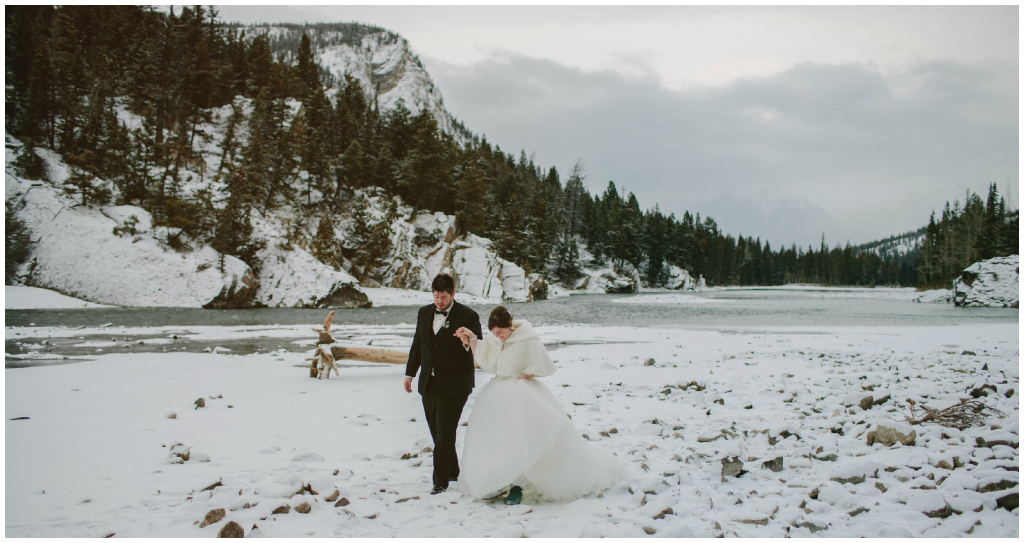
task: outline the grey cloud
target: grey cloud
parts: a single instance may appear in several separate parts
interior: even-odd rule
[[[681,215],[684,210],[714,217],[725,232],[771,239],[773,246],[819,244],[823,229],[828,243],[864,242],[923,226],[931,212],[948,200],[962,198],[965,188],[984,193],[989,183],[1018,182],[1018,89],[1002,87],[989,69],[948,62],[921,63],[903,74],[887,75],[862,64],[828,65],[805,63],[769,78],[740,80],[725,86],[675,91],[663,87],[655,77],[626,78],[615,72],[586,72],[549,61],[496,51],[490,60],[466,68],[425,59],[452,112],[470,128],[510,153],[525,149],[543,168],[552,165],[566,173],[579,158],[588,166],[590,191],[600,194],[609,180],[636,194],[644,209],[658,204],[663,212]],[[737,199],[760,201],[760,212],[734,212],[743,208]]]

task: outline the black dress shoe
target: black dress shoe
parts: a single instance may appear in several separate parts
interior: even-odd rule
[[[449,482],[456,482],[458,481],[458,477],[456,476],[449,478]]]
[[[442,493],[446,491],[446,488],[441,487],[438,485],[434,485],[430,493],[432,495],[434,495]]]

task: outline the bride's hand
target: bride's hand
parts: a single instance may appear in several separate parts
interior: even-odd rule
[[[457,337],[459,337],[463,344],[469,346],[471,339],[476,339],[475,335],[470,330],[465,327],[461,327],[453,334]]]

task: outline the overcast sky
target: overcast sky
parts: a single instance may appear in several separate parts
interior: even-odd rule
[[[925,226],[931,212],[971,191],[986,195],[989,184],[995,182],[1017,208],[1019,185],[1019,7],[707,7],[673,6],[636,7],[308,6],[219,6],[222,20],[242,22],[360,22],[390,29],[406,38],[440,88],[448,110],[474,132],[514,154],[524,149],[543,169],[555,165],[564,178],[578,159],[584,164],[591,193],[600,194],[610,181],[636,195],[642,206],[681,216],[684,211],[713,217],[725,233],[768,239],[777,250],[782,245],[817,246],[823,235],[830,246],[871,241]]]

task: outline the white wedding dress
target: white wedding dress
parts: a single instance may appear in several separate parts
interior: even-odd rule
[[[491,334],[477,344],[476,361],[481,368],[496,375],[478,393],[469,419],[463,450],[460,479],[473,497],[482,498],[499,494],[514,484],[539,494],[544,499],[552,501],[568,501],[608,488],[624,478],[625,469],[622,463],[608,452],[592,445],[585,440],[549,389],[537,379],[516,379],[523,374],[546,376],[556,371],[551,359],[531,325],[525,321],[514,321],[516,328],[504,343]]]

